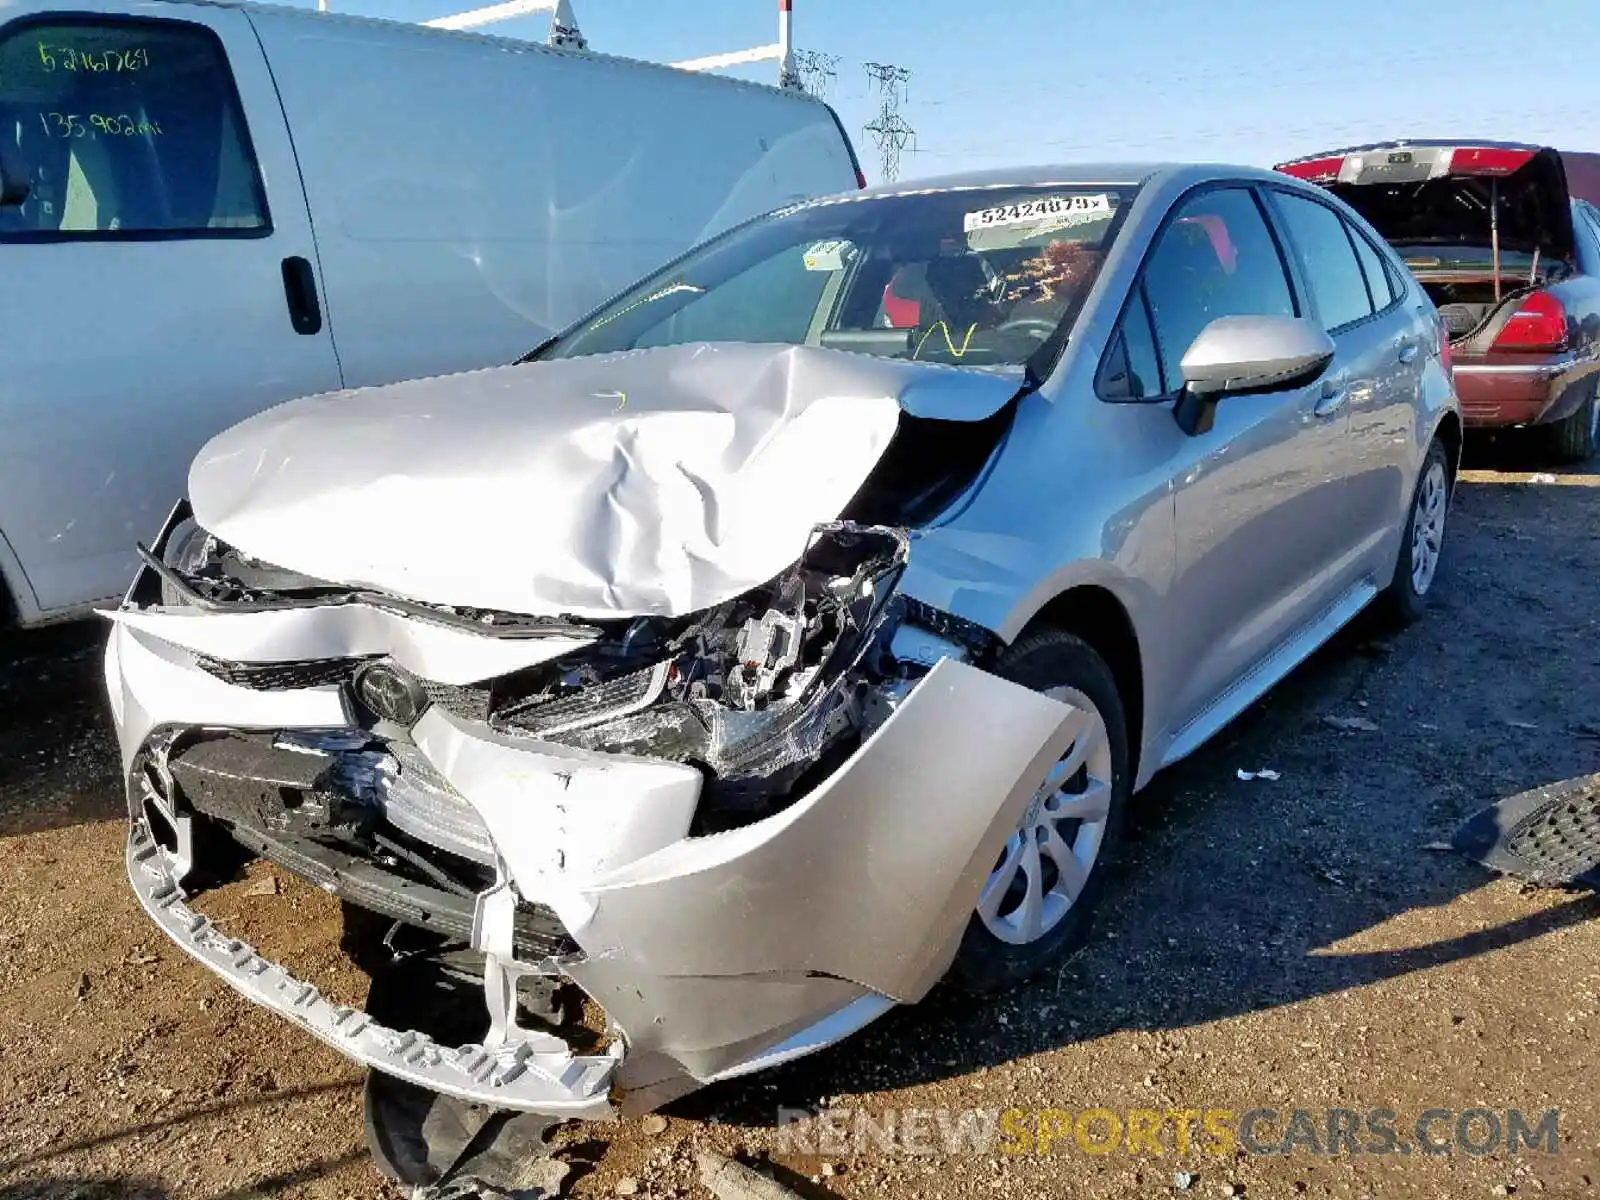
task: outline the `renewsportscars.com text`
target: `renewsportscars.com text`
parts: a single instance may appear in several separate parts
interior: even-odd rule
[[[777,1148],[793,1153],[841,1156],[870,1152],[918,1156],[1084,1154],[1092,1155],[1205,1156],[1310,1154],[1328,1156],[1426,1154],[1559,1153],[1559,1108],[1540,1110],[1432,1107],[1405,1114],[1389,1108],[1252,1108],[1242,1110],[1215,1108],[1126,1109],[891,1109],[872,1112],[862,1109],[778,1110]]]

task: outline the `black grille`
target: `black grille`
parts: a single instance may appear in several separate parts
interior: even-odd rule
[[[266,663],[235,663],[197,655],[197,664],[209,674],[234,686],[261,691],[278,691],[297,690],[325,686],[349,680],[362,659],[332,659],[289,661]]]
[[[430,702],[459,717],[479,721],[487,720],[489,710],[491,691],[488,685],[451,685],[423,679],[422,686]]]
[[[509,707],[495,714],[498,722],[523,731],[537,734],[568,725],[603,719],[619,711],[626,711],[643,705],[657,690],[657,668],[652,666],[558,698],[524,703],[523,707]]]

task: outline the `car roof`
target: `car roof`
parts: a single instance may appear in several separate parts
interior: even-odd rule
[[[1175,180],[1198,182],[1214,178],[1258,179],[1281,183],[1284,177],[1273,172],[1250,166],[1206,163],[1142,162],[1124,163],[1112,162],[1021,166],[904,180],[878,185],[855,194],[864,197],[921,194],[931,192],[1008,187],[1031,187],[1057,185],[1095,185],[1141,187],[1158,181]]]

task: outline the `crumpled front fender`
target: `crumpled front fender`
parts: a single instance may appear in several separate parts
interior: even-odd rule
[[[764,822],[714,836],[684,839],[595,879],[584,889],[593,912],[575,933],[588,957],[571,970],[629,1032],[634,1049],[671,1046],[676,1030],[640,1017],[653,1012],[652,981],[716,977],[828,977],[856,984],[902,1003],[918,1001],[948,968],[983,884],[1037,787],[1072,742],[1071,707],[971,666],[947,659],[938,664],[858,753],[800,802]]]

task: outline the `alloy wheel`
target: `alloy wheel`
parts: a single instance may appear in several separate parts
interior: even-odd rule
[[[1099,855],[1108,822],[1113,791],[1112,751],[1104,717],[1088,697],[1072,688],[1054,688],[1044,694],[1072,706],[1075,737],[1071,747],[1051,771],[1030,802],[1017,832],[1007,841],[999,861],[980,894],[976,911],[985,928],[1000,941],[1015,945],[1031,944],[1060,925],[1082,892]]]

